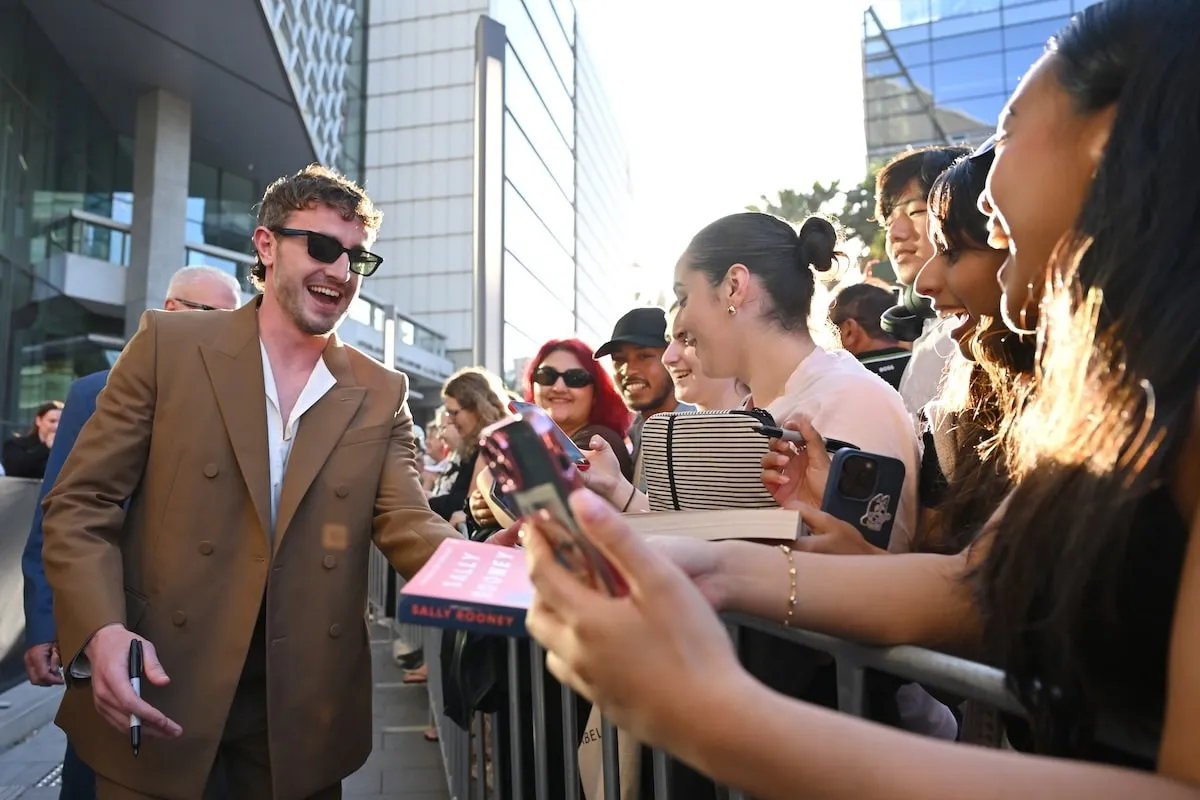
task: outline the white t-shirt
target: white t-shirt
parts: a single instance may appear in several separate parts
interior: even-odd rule
[[[939,394],[949,360],[958,349],[949,332],[956,323],[953,319],[940,320],[932,319],[927,322],[921,337],[913,342],[912,356],[901,379],[899,391],[905,405],[916,424],[922,409]]]
[[[818,348],[800,363],[787,382],[783,395],[766,407],[780,426],[799,413],[808,414],[821,436],[851,442],[863,451],[899,459],[905,466],[905,479],[889,550],[908,551],[916,528],[918,505],[918,485],[920,458],[918,441],[912,420],[899,394],[885,381],[867,369],[852,355],[844,351],[828,352]]]

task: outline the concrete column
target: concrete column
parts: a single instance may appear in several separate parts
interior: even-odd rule
[[[148,308],[160,308],[165,300],[170,277],[185,264],[185,238],[191,135],[191,103],[162,89],[152,89],[138,98],[133,177],[133,205],[130,262],[126,278],[125,297],[125,327],[127,337],[136,331],[141,314]]]

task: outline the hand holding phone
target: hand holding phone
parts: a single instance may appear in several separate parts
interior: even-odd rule
[[[589,464],[588,460],[581,450],[543,410],[536,404],[513,400],[509,404],[510,410],[517,414],[533,410],[542,413],[553,427],[555,437],[563,451],[580,469],[587,469]]]
[[[627,595],[628,589],[622,577],[583,534],[569,507],[568,498],[572,492],[583,487],[583,481],[574,459],[565,449],[556,433],[562,433],[545,412],[534,406],[525,408],[517,415],[488,426],[481,434],[481,450],[501,492],[513,501],[521,513],[539,527],[551,544],[560,563],[586,585],[613,596]]]
[[[854,526],[871,545],[887,550],[902,492],[906,470],[904,464],[898,459],[844,447],[834,455],[825,489],[821,510]]]

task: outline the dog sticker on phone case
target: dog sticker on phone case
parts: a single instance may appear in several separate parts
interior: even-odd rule
[[[867,508],[860,521],[863,526],[872,531],[879,532],[888,521],[892,519],[892,515],[888,511],[891,499],[889,495],[880,493],[875,495],[868,503]]]

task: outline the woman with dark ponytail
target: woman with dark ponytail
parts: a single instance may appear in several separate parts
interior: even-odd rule
[[[705,227],[692,240],[676,267],[675,288],[679,306],[678,325],[687,331],[706,375],[715,378],[736,378],[751,388],[750,405],[768,410],[780,422],[802,412],[824,436],[851,442],[864,450],[897,458],[906,465],[906,481],[891,542],[891,550],[907,550],[915,526],[918,450],[912,422],[895,390],[845,352],[825,352],[812,341],[808,323],[815,287],[815,272],[829,272],[839,259],[837,230],[827,219],[813,215],[797,229],[780,218],[754,211],[729,215]],[[803,498],[820,505],[826,475],[814,474],[801,489]],[[853,552],[881,552],[860,538],[842,543]]]

